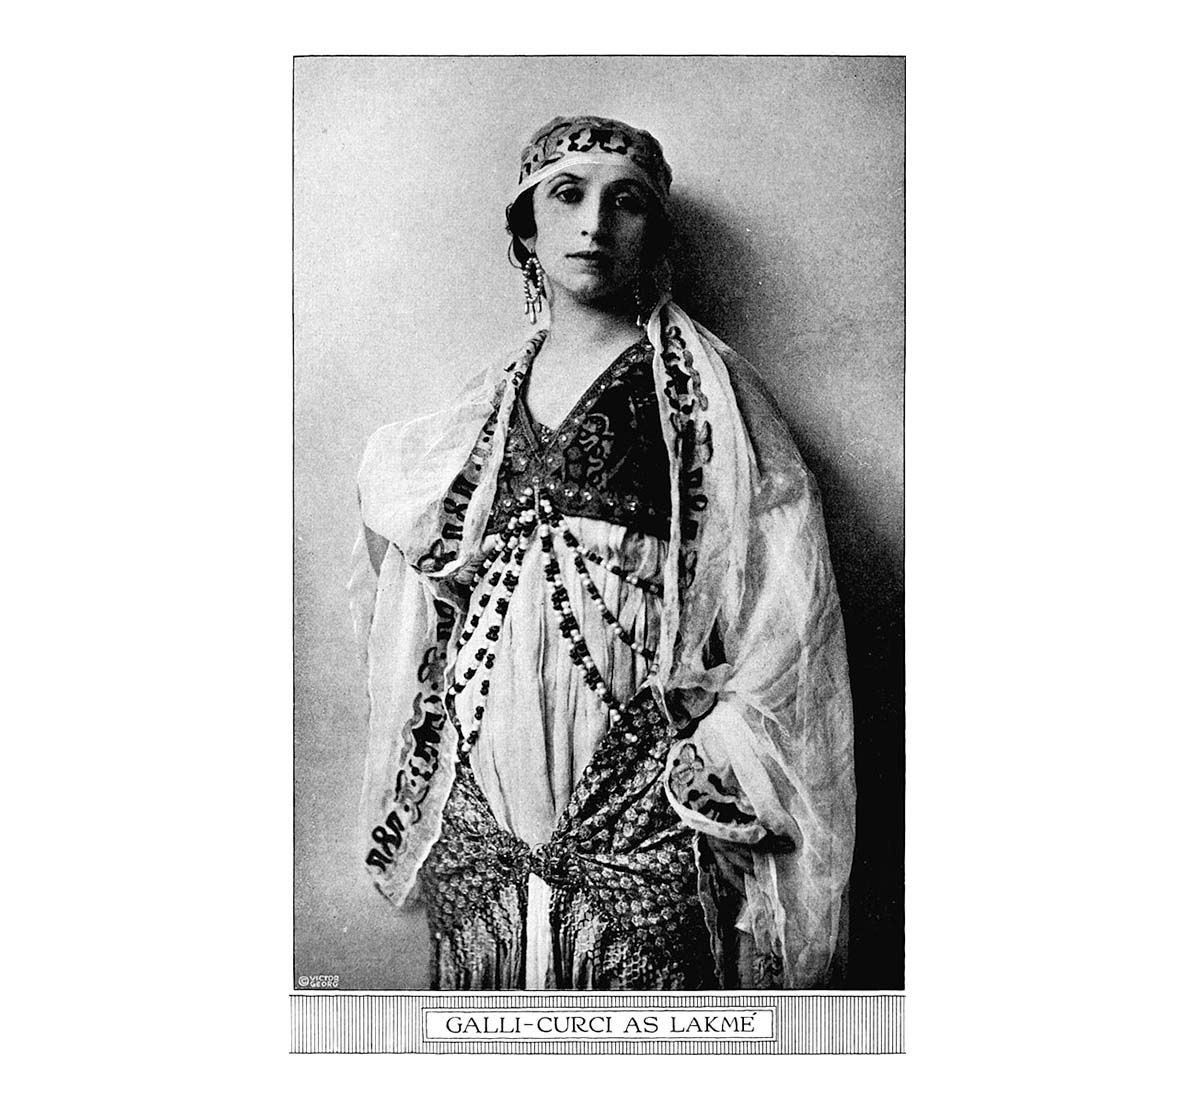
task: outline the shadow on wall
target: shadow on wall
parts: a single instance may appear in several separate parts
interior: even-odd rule
[[[688,313],[723,339],[733,340],[732,334],[747,332],[752,296],[765,280],[766,272],[761,258],[742,235],[735,231],[721,212],[686,192],[677,191],[672,197],[672,213],[675,229],[675,239],[670,258],[676,277],[676,296]]]
[[[886,538],[881,517],[874,514],[863,486],[855,481],[851,470],[793,421],[789,426],[822,491],[833,563],[843,606],[855,717],[855,754],[858,794],[857,837],[850,892],[850,942],[847,987],[866,989],[903,989],[904,788],[903,549]],[[689,313],[755,362],[763,343],[756,335],[773,308],[768,296],[772,273],[757,247],[718,210],[683,192],[672,197],[677,238],[671,256],[681,304]],[[800,352],[799,370],[818,366],[804,360],[820,351],[810,344]],[[807,315],[810,291],[802,286],[802,301],[790,305]]]

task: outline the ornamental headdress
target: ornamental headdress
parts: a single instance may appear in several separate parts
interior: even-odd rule
[[[659,143],[650,133],[616,120],[594,116],[557,117],[536,131],[522,151],[519,178],[513,199],[554,173],[575,164],[611,164],[615,158],[622,159],[657,197],[665,205],[673,175]]]

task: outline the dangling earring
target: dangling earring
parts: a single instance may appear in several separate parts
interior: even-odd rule
[[[673,273],[669,260],[664,257],[660,262],[655,271],[655,280],[656,290],[659,297],[671,295],[673,290]]]
[[[648,286],[650,280],[648,275],[643,275],[638,280],[634,294],[635,319],[637,325],[642,326],[646,325],[657,301],[655,297],[652,301],[652,284]]]
[[[663,296],[671,293],[671,273],[669,262],[664,258],[650,270],[643,273],[636,286],[634,300],[636,315],[636,323],[640,326],[647,324],[651,315]]]
[[[539,315],[546,300],[544,271],[536,256],[531,254],[527,260],[523,268],[525,307],[525,313],[531,324],[537,324]]]

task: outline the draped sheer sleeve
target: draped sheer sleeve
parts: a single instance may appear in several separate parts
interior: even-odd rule
[[[855,793],[852,757],[852,718],[841,617],[816,487],[787,429],[747,364],[666,300],[647,323],[657,406],[669,473],[671,523],[651,566],[662,600],[645,624],[621,621],[647,648],[647,683],[674,718],[680,698],[697,702],[663,769],[663,784],[677,816],[697,833],[744,848],[751,869],[740,883],[738,925],[766,965],[758,983],[810,989],[826,983],[835,953],[853,846]],[[367,647],[370,724],[361,831],[368,871],[382,893],[401,905],[440,834],[444,809],[456,772],[458,737],[442,699],[462,605],[449,590],[481,551],[496,492],[515,395],[539,344],[535,337],[511,363],[474,381],[448,410],[375,433],[359,475],[363,521],[389,544],[376,577],[366,534],[356,543],[350,593],[360,645]],[[526,674],[495,678],[490,708],[498,707],[503,683],[536,683],[535,667]],[[626,606],[608,590],[621,583],[617,575],[604,579],[603,599],[622,615]],[[531,637],[558,637],[544,618]],[[582,762],[592,747],[587,737],[571,750]],[[573,674],[564,666],[554,677],[570,688]],[[574,764],[562,770],[564,791],[574,776]],[[635,688],[643,669],[634,665],[628,688]],[[570,592],[583,608],[590,594]],[[576,541],[593,546],[580,527]],[[529,728],[544,728],[544,711]]]
[[[366,665],[368,642],[378,585],[378,575],[369,551],[367,529],[360,526],[351,554],[350,573],[347,585],[347,592],[357,652],[362,663]]]
[[[754,446],[754,488],[746,522],[744,568],[728,574],[714,628],[724,659],[703,675],[714,703],[689,736],[675,745],[663,779],[677,812],[692,829],[719,840],[748,845],[754,871],[744,879],[744,906],[737,926],[751,935],[756,956],[779,968],[774,980],[788,988],[814,988],[826,984],[835,954],[853,849],[855,801],[852,708],[842,619],[817,487],[751,367],[735,362],[737,390]]]

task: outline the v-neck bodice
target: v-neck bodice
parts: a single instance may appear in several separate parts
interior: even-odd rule
[[[528,385],[527,375],[520,390],[522,410],[527,418],[529,425],[539,437],[549,438],[576,418],[582,415],[608,385],[612,376],[624,373],[636,362],[647,358],[647,353],[653,353],[648,340],[644,337],[624,349],[592,382],[583,392],[558,425],[553,427],[543,424],[534,417],[529,409],[527,397]]]
[[[563,514],[601,519],[665,539],[669,536],[670,498],[667,460],[653,378],[653,350],[644,339],[626,349],[590,385],[556,429],[537,424],[522,397],[514,404],[488,532],[498,531],[521,509],[517,502],[524,489],[532,487],[555,502]]]

